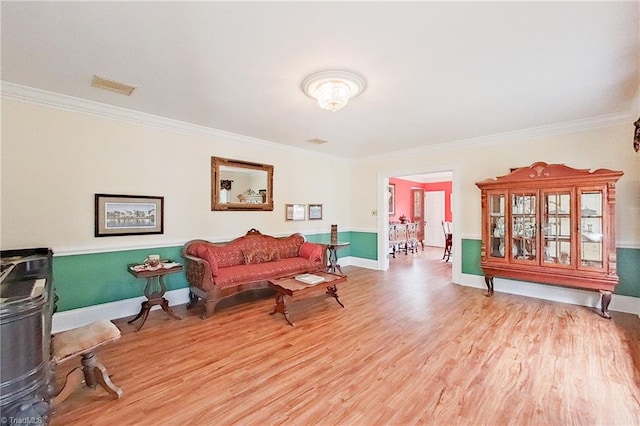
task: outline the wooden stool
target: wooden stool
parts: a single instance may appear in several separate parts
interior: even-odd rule
[[[105,367],[98,361],[97,357],[93,352],[96,348],[111,341],[116,340],[121,336],[120,331],[111,321],[102,320],[74,329],[55,334],[52,339],[52,362],[56,365],[80,354],[82,367],[74,368],[66,377],[65,384],[52,401],[52,408],[62,402],[72,393],[81,386],[83,381],[89,387],[93,389],[99,384],[110,394],[119,399],[124,392],[112,383]]]

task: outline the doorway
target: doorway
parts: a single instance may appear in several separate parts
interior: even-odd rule
[[[424,246],[431,245],[431,256],[435,251],[444,250],[444,235],[442,229],[442,220],[452,222],[454,197],[455,175],[455,167],[447,171],[425,171],[409,173],[395,172],[379,172],[379,187],[384,189],[379,199],[380,211],[385,213],[378,218],[378,226],[379,232],[378,261],[379,269],[388,270],[393,260],[392,251],[389,242],[389,230],[394,223],[400,223],[402,216],[412,217],[411,213],[405,215],[415,209],[415,196],[418,187],[424,194],[422,201],[422,207],[424,222]],[[387,194],[389,185],[394,187],[394,198],[396,203],[392,208]],[[459,267],[456,263],[452,262],[452,273],[454,278]],[[424,253],[421,248],[414,256],[417,260]],[[457,248],[454,243],[454,253]],[[403,196],[403,191],[407,194]]]

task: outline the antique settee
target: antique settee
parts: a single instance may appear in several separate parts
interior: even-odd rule
[[[190,302],[186,307],[193,308],[200,298],[204,300],[205,308],[203,319],[212,315],[218,302],[225,298],[245,291],[268,287],[268,280],[323,269],[327,264],[326,245],[307,242],[303,235],[297,233],[287,237],[275,237],[262,234],[253,228],[245,235],[227,243],[220,244],[198,239],[187,242],[182,249],[182,256],[186,261],[186,276],[190,286]]]

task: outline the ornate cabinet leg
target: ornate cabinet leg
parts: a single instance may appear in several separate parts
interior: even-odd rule
[[[493,279],[495,278],[491,275],[485,275],[484,280],[485,278],[485,283],[488,289],[488,291],[485,295],[485,296],[490,297],[493,295],[494,291],[494,284]]]
[[[611,301],[612,293],[609,291],[600,290],[601,296],[601,313],[599,314],[605,318],[610,319],[611,317],[608,310],[609,305]]]

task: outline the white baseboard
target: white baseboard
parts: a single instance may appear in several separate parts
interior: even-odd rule
[[[369,269],[378,270],[378,264],[377,260],[373,260],[349,256],[345,257],[339,258],[338,262],[341,266],[355,266],[364,268]]]
[[[79,327],[95,321],[107,319],[112,320],[137,315],[140,311],[141,303],[147,300],[145,296],[138,297],[81,308],[55,313],[52,320],[52,333],[55,333]],[[182,304],[189,302],[189,288],[182,288],[182,289],[167,291],[164,296],[168,301],[170,306]],[[160,309],[160,306],[154,306],[151,310]]]
[[[597,292],[547,285],[496,278],[494,280],[494,291],[531,297],[558,302],[597,308],[600,306],[600,294]],[[611,302],[609,306],[609,310],[640,315],[640,298],[614,294],[613,293]],[[461,274],[461,282],[456,284],[485,289],[487,288],[484,281],[484,277],[475,275],[465,274]]]

